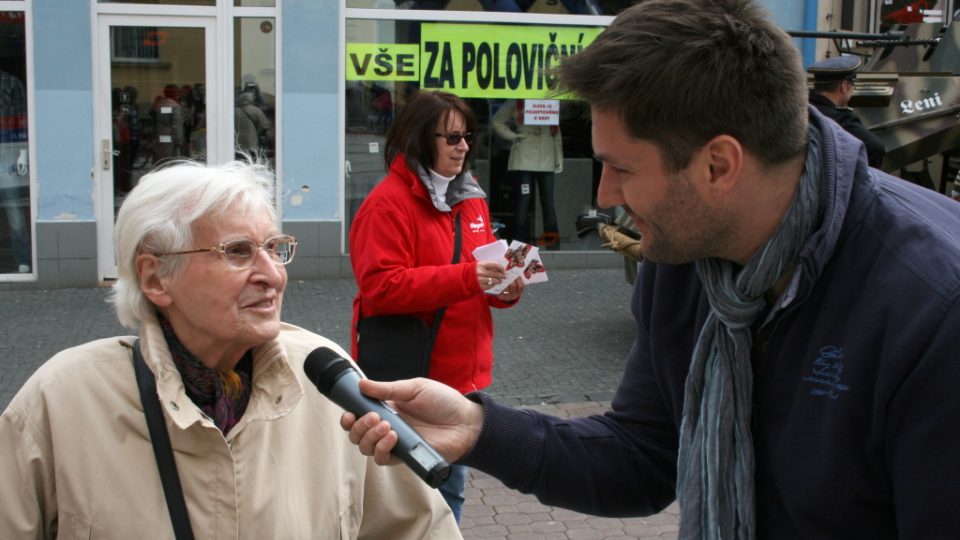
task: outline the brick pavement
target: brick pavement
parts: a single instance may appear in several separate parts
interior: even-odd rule
[[[529,286],[520,305],[509,310],[493,310],[496,331],[494,381],[487,393],[507,404],[533,408],[564,417],[602,412],[615,392],[634,330],[629,310],[630,290],[619,269],[556,270],[548,271],[550,282]],[[0,408],[4,408],[24,381],[45,360],[59,350],[97,338],[129,333],[117,323],[104,288],[0,292]],[[535,498],[507,489],[495,479],[471,470],[461,526],[466,538],[552,539],[639,538],[676,538],[677,511],[675,506],[654,517],[625,519],[598,518],[541,505]],[[308,328],[346,346],[349,342],[350,306],[356,289],[352,279],[291,282],[285,295],[283,320]]]
[[[470,470],[460,525],[464,539],[554,540],[637,539],[650,540],[657,539],[661,540],[676,539],[678,528],[678,508],[676,502],[659,514],[642,518],[611,518],[591,516],[542,504],[533,496],[506,488],[499,480],[479,471]],[[572,402],[568,403],[525,406],[546,413],[566,418],[602,413],[609,406],[609,402]]]

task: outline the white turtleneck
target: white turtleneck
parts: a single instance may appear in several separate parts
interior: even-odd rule
[[[430,177],[430,181],[434,189],[434,191],[439,200],[445,200],[445,195],[450,183],[456,176],[451,176],[447,177],[441,175],[432,169],[428,169]]]

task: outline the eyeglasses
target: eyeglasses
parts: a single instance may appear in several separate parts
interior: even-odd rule
[[[289,235],[279,235],[266,239],[261,245],[249,239],[241,239],[225,241],[214,247],[192,250],[154,254],[159,257],[164,256],[209,252],[218,253],[231,268],[239,270],[250,269],[256,261],[259,250],[263,249],[274,263],[279,266],[286,265],[293,260],[297,243],[296,237]]]
[[[436,133],[437,137],[445,138],[447,146],[457,146],[461,140],[465,140],[469,146],[473,143],[474,137],[472,132],[461,133],[457,132],[446,134]]]

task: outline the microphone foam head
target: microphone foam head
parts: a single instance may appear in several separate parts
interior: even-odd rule
[[[304,362],[304,370],[307,376],[318,388],[321,393],[327,396],[341,373],[349,369],[353,369],[351,363],[329,348],[321,347],[310,352]]]

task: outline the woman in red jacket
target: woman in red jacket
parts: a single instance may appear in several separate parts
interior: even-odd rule
[[[476,126],[475,115],[464,101],[450,93],[420,92],[411,98],[390,127],[385,145],[387,175],[364,200],[351,226],[349,241],[352,266],[359,290],[353,304],[353,354],[362,368],[365,362],[357,347],[357,327],[361,318],[382,315],[415,315],[431,327],[439,309],[445,308],[430,357],[428,376],[465,393],[485,388],[491,383],[493,334],[490,307],[503,308],[513,306],[522,294],[523,282],[517,279],[499,294],[491,295],[484,292],[500,284],[506,275],[502,263],[476,261],[472,254],[475,248],[495,241],[490,225],[489,210],[483,191],[466,167]],[[467,468],[454,465],[449,479],[439,488],[459,521]],[[460,262],[453,263],[456,228],[460,236]]]

